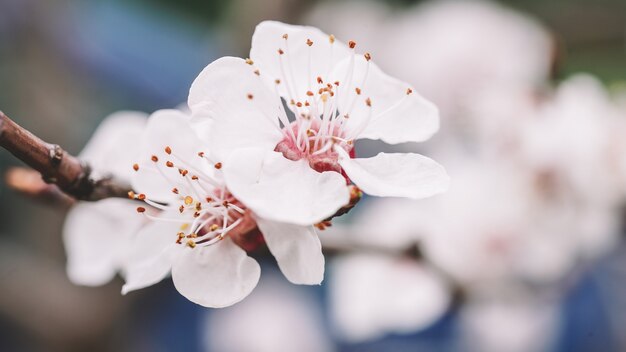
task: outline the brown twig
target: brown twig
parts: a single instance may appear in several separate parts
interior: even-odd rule
[[[124,185],[120,185],[108,178],[97,180],[91,179],[91,169],[87,165],[82,163],[75,157],[64,151],[59,145],[47,143],[14,122],[0,111],[0,146],[40,173],[44,181],[49,184],[55,184],[66,194],[76,199],[93,201],[113,197],[126,197],[130,188]],[[22,183],[21,190],[27,193],[30,186]],[[32,187],[39,188],[36,184]]]

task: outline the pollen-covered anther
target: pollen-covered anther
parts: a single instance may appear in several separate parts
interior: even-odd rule
[[[312,96],[315,94],[313,92],[309,90],[309,91],[306,92],[306,95],[308,96]]]
[[[354,49],[356,46],[356,42],[352,40],[351,39],[348,43],[348,45],[350,49]]]
[[[133,169],[134,171],[138,171],[139,170],[139,166],[136,162],[134,165],[133,163]]]
[[[127,194],[129,199],[135,199],[135,193],[133,191],[129,191]]]
[[[254,63],[254,61],[252,59],[248,58],[245,59],[246,64],[251,65],[255,64]]]
[[[167,146],[166,146],[164,150],[168,155],[172,153],[172,151],[171,147]]]
[[[188,170],[184,169],[179,169],[179,173],[184,177],[188,174]]]
[[[310,107],[310,103],[307,101],[305,101],[304,105],[308,107],[309,105]]]
[[[323,82],[322,78],[319,76],[317,78],[317,82],[318,84],[322,84]]]
[[[198,211],[202,210],[202,203],[200,202],[196,202],[195,209]]]
[[[329,34],[329,40],[330,44],[333,44],[335,41],[335,37],[332,33],[330,36]]]
[[[307,129],[306,134],[307,132],[307,136],[311,137],[315,135],[315,134],[311,129]]]
[[[137,207],[136,211],[139,213],[144,213],[146,210],[146,208],[142,207]]]
[[[310,48],[313,44],[313,41],[312,41],[309,39],[307,39],[306,43]]]
[[[159,159],[158,158],[156,155],[152,155],[151,157],[151,161],[156,162],[158,162]]]
[[[192,240],[190,240],[192,239],[188,240],[186,244],[191,248],[195,248],[196,247],[196,243]]]
[[[282,38],[286,40],[288,39],[288,34],[286,33],[282,35]]]
[[[355,89],[356,94],[359,95],[361,94],[361,89],[357,87]]]
[[[372,60],[371,59],[371,54],[368,52],[367,51],[364,55],[365,59],[368,61]]]
[[[300,102],[297,102],[296,105],[297,107],[301,107],[304,105]]]
[[[166,166],[172,168],[170,167],[174,167],[174,163],[171,161],[166,161]]]
[[[250,101],[251,100],[254,98],[253,94],[249,93],[248,92],[247,97]]]
[[[192,197],[190,196],[186,196],[184,199],[184,201],[185,205],[189,206],[189,205],[193,204],[194,201]]]
[[[142,194],[137,195],[137,199],[142,200],[142,201],[146,199],[146,195],[142,193]]]
[[[177,188],[173,188],[172,191],[172,193],[177,194],[179,194],[179,190]]]
[[[371,107],[372,105],[371,99],[369,98],[368,97],[365,101],[365,102],[368,107]]]
[[[406,93],[408,95],[409,95],[414,92],[413,91],[411,88],[407,88]]]
[[[198,236],[198,235],[194,233],[190,233],[190,234],[185,237],[188,238],[197,238]]]
[[[215,169],[221,169],[222,167],[222,163],[220,162],[218,162],[214,164]]]
[[[209,227],[209,231],[212,232],[213,232],[219,229],[219,225],[215,224],[213,224]]]
[[[278,54],[281,55],[285,54],[284,53],[284,51],[283,50],[279,48],[278,50]]]

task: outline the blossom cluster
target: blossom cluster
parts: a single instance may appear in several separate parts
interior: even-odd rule
[[[373,157],[359,158],[355,142],[362,139],[377,139],[389,144],[425,141],[439,129],[438,109],[419,95],[412,86],[385,74],[373,63],[371,53],[358,53],[356,41],[343,42],[314,28],[267,21],[258,25],[252,39],[250,58],[223,57],[208,65],[191,84],[187,110],[160,110],[147,117],[137,113],[120,113],[108,119],[81,156],[92,162],[99,171],[131,182],[130,200],[110,199],[91,204],[80,203],[70,211],[65,229],[69,276],[74,282],[90,285],[104,284],[119,272],[125,279],[123,293],[153,285],[170,275],[179,292],[193,302],[208,307],[229,306],[245,298],[258,283],[261,267],[248,253],[265,243],[287,279],[295,284],[320,284],[324,276],[324,258],[316,230],[330,226],[330,219],[363,193],[381,197],[424,198],[446,191],[449,181],[444,168],[431,159],[416,153],[380,153]]]

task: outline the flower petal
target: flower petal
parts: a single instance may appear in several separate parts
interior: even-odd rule
[[[322,253],[320,240],[312,226],[303,226],[288,224],[257,218],[257,224],[264,237],[270,251],[276,259],[281,270],[287,279],[294,284],[305,284],[312,285],[321,283],[324,276],[324,270],[325,260]]]
[[[112,279],[120,268],[120,263],[123,249],[130,241],[131,236],[140,228],[143,218],[136,216],[135,203],[129,200],[111,198],[96,202],[80,202],[71,209],[66,218],[63,231],[64,243],[67,255],[67,272],[71,281],[77,284],[91,286],[103,285]]]
[[[133,189],[137,192],[146,194],[150,199],[165,202],[171,201],[175,196],[171,191],[174,187],[184,189],[188,186],[185,180],[179,173],[179,168],[187,169],[192,173],[196,170],[203,172],[210,170],[208,163],[197,155],[202,150],[204,145],[191,128],[189,116],[177,110],[159,110],[150,116],[143,138],[138,171],[133,173],[132,182]],[[171,150],[171,154],[165,151],[167,146]],[[171,167],[166,164],[172,162]]]
[[[268,89],[254,72],[255,68],[247,64],[243,59],[231,57],[224,57],[213,62],[204,69],[192,84],[189,96],[189,105],[192,109],[194,123],[200,123],[204,120],[214,120],[207,135],[200,135],[210,143],[210,151],[221,161],[226,158],[231,151],[238,148],[255,146],[264,147],[273,150],[282,137],[278,120],[281,101],[273,92]]]
[[[138,156],[139,150],[137,140],[145,127],[147,122],[147,114],[142,112],[130,111],[121,111],[111,115],[104,119],[79,155],[80,160],[88,163],[93,169],[92,175],[97,178],[112,175],[117,179],[123,182],[130,183],[132,172],[131,166]]]
[[[422,155],[410,153],[382,153],[370,158],[361,158],[351,159],[346,152],[339,148],[334,148],[340,153],[339,163],[352,181],[362,190],[369,195],[386,197],[404,197],[416,199],[428,197],[446,191],[449,186],[449,178],[444,168],[433,160]]]
[[[337,172],[327,172],[319,173],[310,168],[309,164],[305,160],[293,161],[287,159],[280,153],[253,148],[236,150],[224,165],[223,169],[226,182],[229,189],[235,196],[260,217],[271,220],[305,226],[314,224],[334,214],[340,208],[348,203],[350,197],[345,178]]]
[[[419,142],[429,139],[439,128],[439,113],[435,105],[422,97],[408,84],[385,74],[378,66],[359,55],[353,59],[349,58],[344,60],[338,64],[333,73],[333,77],[343,83],[339,87],[338,107],[341,114],[350,116],[346,121],[346,128],[351,134],[351,138],[358,138],[379,139],[387,143],[394,144],[406,142]],[[345,77],[350,77],[344,83]]]
[[[175,286],[180,293],[193,302],[203,306],[216,308],[229,306],[243,300],[256,286],[260,276],[260,266],[255,260],[247,256],[246,252],[233,243],[231,239],[227,238],[217,244],[205,247],[185,248],[175,263],[172,269],[172,278]]]
[[[250,56],[254,63],[260,70],[261,76],[273,90],[276,85],[275,80],[279,79],[281,83],[277,85],[279,93],[288,100],[305,101],[307,97],[306,92],[312,88],[318,86],[317,77],[321,77],[325,82],[329,82],[329,74],[336,63],[349,56],[351,52],[346,45],[337,40],[330,41],[330,36],[313,27],[290,25],[274,21],[264,21],[257,26],[253,35]],[[284,51],[283,55],[279,54],[278,49]],[[311,46],[307,45],[307,40],[312,42]]]
[[[182,245],[176,244],[177,234],[181,229],[181,224],[176,222],[166,221],[152,221],[141,229],[134,238],[126,255],[126,259],[124,265],[124,275],[126,283],[121,290],[123,294],[155,284],[159,282],[169,274],[172,264],[176,257],[180,253]],[[167,211],[158,215],[164,219],[172,218],[177,215],[175,211],[171,212]]]

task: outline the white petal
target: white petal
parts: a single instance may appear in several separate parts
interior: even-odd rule
[[[260,266],[255,260],[247,256],[245,251],[233,243],[231,239],[227,238],[217,244],[205,247],[186,248],[175,263],[172,269],[172,278],[175,286],[180,293],[193,302],[203,306],[216,308],[229,306],[243,300],[256,286],[260,276]]]
[[[133,239],[124,264],[124,275],[126,283],[121,290],[123,294],[155,284],[159,282],[169,274],[173,262],[183,246],[175,243],[177,237],[177,233],[181,231],[181,224],[176,222],[162,221],[153,221],[141,229]],[[177,215],[177,211],[169,212],[163,212],[160,216],[164,218],[172,218]]]
[[[321,283],[324,276],[324,268],[325,262],[321,247],[320,241],[313,227],[288,224],[257,218],[257,224],[264,237],[270,251],[276,259],[281,270],[287,279],[294,284],[307,284],[312,285]]]
[[[260,69],[261,76],[271,88],[276,85],[275,80],[279,78],[281,82],[277,87],[281,95],[288,100],[292,98],[298,101],[304,101],[307,97],[305,93],[313,87],[317,87],[317,77],[321,77],[325,82],[329,82],[328,76],[336,63],[349,56],[351,52],[346,45],[337,40],[331,44],[328,35],[313,27],[289,25],[273,21],[264,21],[257,26],[252,38],[250,57],[254,60],[254,64]],[[313,42],[312,46],[307,46],[307,38]],[[283,49],[284,54],[279,56],[278,49]],[[287,39],[282,38],[286,33]],[[281,59],[283,66],[281,70]]]
[[[340,208],[348,203],[350,198],[345,178],[337,172],[327,172],[319,173],[310,168],[308,162],[303,160],[293,161],[287,159],[280,153],[249,148],[236,151],[224,165],[223,169],[228,188],[235,196],[260,217],[271,220],[305,226],[314,224],[334,214]]]
[[[80,159],[88,163],[93,169],[93,173],[96,178],[111,175],[123,182],[130,183],[130,178],[132,174],[132,170],[131,166],[138,156],[139,152],[139,144],[137,141],[146,125],[148,115],[142,112],[130,111],[121,111],[111,115],[104,119],[79,155]]]
[[[217,158],[225,159],[232,150],[243,147],[258,146],[273,150],[282,137],[278,123],[278,115],[281,102],[279,97],[267,88],[254,72],[254,67],[247,64],[243,59],[231,57],[224,57],[213,62],[204,69],[192,84],[189,97],[189,105],[193,112],[194,122],[199,123],[203,120],[214,119],[207,136],[200,136],[210,143],[211,151]]]
[[[143,218],[137,216],[135,209],[136,204],[129,200],[112,198],[96,202],[80,202],[70,210],[66,218],[63,231],[64,243],[67,255],[67,272],[71,281],[77,284],[92,286],[102,285],[111,280],[120,268],[120,260],[124,247],[130,242],[130,238],[140,227]]]
[[[360,138],[379,139],[387,143],[393,144],[407,142],[419,142],[429,139],[439,128],[439,114],[436,106],[419,95],[409,84],[391,77],[383,72],[372,61],[368,61],[360,54],[353,60],[349,58],[344,60],[338,64],[333,74],[333,78],[342,82],[339,87],[339,98],[338,102],[340,114],[348,114],[350,118],[346,119],[346,128],[351,132],[353,138]],[[369,98],[371,102],[371,108],[365,101]],[[347,82],[343,81],[346,77],[351,77]],[[360,94],[356,93],[356,88],[360,88]]]
[[[449,186],[449,177],[444,168],[433,160],[422,155],[410,153],[380,153],[374,157],[352,159],[340,148],[335,148],[340,153],[339,163],[352,181],[362,190],[366,193],[373,196],[404,197],[416,199],[428,197],[446,191]]]
[[[145,193],[149,199],[167,202],[173,199],[174,195],[171,191],[173,187],[185,189],[187,185],[184,179],[179,173],[178,168],[188,169],[191,174],[196,170],[200,172],[208,172],[209,168],[208,163],[198,156],[198,152],[206,149],[191,127],[188,115],[176,110],[159,110],[150,116],[143,138],[139,163],[139,170],[133,173],[132,182],[133,189],[139,193]],[[166,167],[166,161],[171,161],[175,167]],[[156,156],[159,161],[155,163],[151,160],[152,156]],[[166,147],[170,147],[172,155],[165,152]],[[132,164],[129,164],[128,168],[132,170]]]

